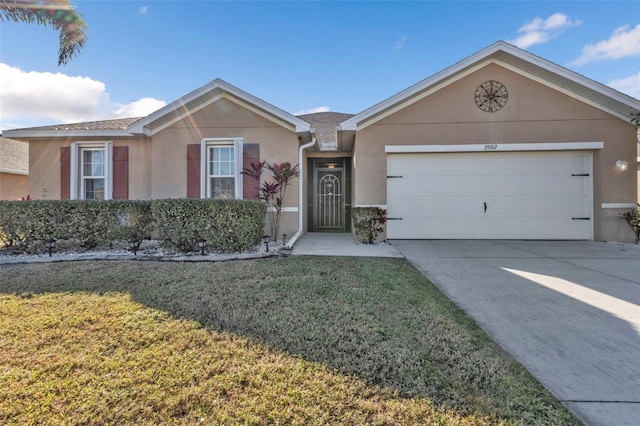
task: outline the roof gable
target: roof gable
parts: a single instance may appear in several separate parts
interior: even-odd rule
[[[150,136],[195,112],[223,98],[228,99],[280,125],[291,127],[294,132],[304,132],[310,130],[310,125],[297,117],[229,84],[219,78],[169,104],[135,123],[129,129],[131,133]]]
[[[295,132],[308,132],[312,129],[309,123],[254,96],[220,79],[216,79],[143,118],[129,118],[47,126],[8,130],[3,131],[6,136],[17,138],[79,137],[129,137],[139,135],[151,136],[161,130],[199,110],[223,98],[233,101],[243,107]]]
[[[340,123],[341,130],[348,131],[360,130],[418,101],[491,63],[496,64],[554,89],[629,122],[631,113],[640,110],[640,101],[558,65],[516,47],[503,41],[499,41],[482,50],[387,99]]]

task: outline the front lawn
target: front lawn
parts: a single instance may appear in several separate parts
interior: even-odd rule
[[[579,424],[577,420],[518,364],[496,346],[479,327],[404,260],[318,257],[294,257],[220,263],[172,263],[107,261],[1,266],[0,276],[0,424],[238,424]]]

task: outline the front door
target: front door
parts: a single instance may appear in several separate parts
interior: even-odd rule
[[[316,231],[329,231],[340,232],[345,230],[345,178],[344,163],[342,159],[339,161],[319,161],[314,172],[314,193],[315,203],[313,222],[313,226]]]

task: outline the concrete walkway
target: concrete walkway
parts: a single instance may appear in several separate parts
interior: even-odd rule
[[[334,256],[384,257],[400,258],[405,257],[389,243],[367,244],[362,244],[356,243],[353,237],[350,233],[307,233],[297,241],[292,250],[292,255],[311,255]]]
[[[395,241],[390,242],[449,297],[476,320],[494,340],[522,364],[548,389],[587,425],[640,426],[640,247],[629,244],[582,242],[504,241]]]

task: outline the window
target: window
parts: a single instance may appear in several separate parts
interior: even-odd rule
[[[105,172],[105,149],[91,148],[81,148],[81,159],[82,163],[81,168],[81,185],[80,198],[88,200],[105,200],[105,194],[106,179]]]
[[[203,160],[203,177],[205,181],[201,192],[202,198],[229,199],[242,199],[242,180],[240,176],[242,161],[242,139],[223,140],[213,139],[206,139],[202,141],[202,147],[204,151]]]
[[[235,199],[235,154],[233,145],[229,146],[208,146],[208,160],[209,164],[208,173],[208,198],[225,199]]]
[[[112,170],[113,166],[112,155],[112,142],[77,142],[71,144],[70,175],[70,199],[100,200],[112,199]]]

